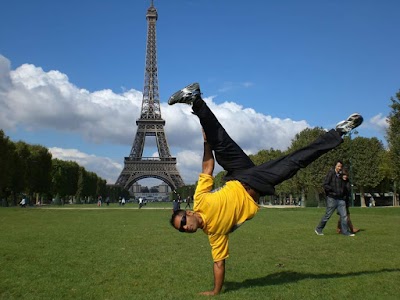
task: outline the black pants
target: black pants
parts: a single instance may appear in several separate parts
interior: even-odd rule
[[[294,176],[298,170],[305,167],[324,154],[341,144],[343,141],[340,135],[337,131],[332,129],[307,146],[275,160],[271,160],[256,167],[251,160],[244,152],[231,138],[202,99],[196,99],[193,104],[193,113],[197,115],[204,130],[211,148],[214,152],[215,158],[218,164],[227,171],[226,180],[238,180],[248,185],[259,192],[261,196],[274,194],[276,185]]]

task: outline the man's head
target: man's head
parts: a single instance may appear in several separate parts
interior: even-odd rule
[[[338,174],[340,174],[343,166],[343,163],[339,160],[338,160],[335,165],[335,172]]]
[[[175,211],[174,211],[171,217],[170,222],[173,227],[181,232],[192,233],[196,232],[198,228],[201,228],[202,224],[202,222],[200,216],[193,212],[191,211],[177,210]]]

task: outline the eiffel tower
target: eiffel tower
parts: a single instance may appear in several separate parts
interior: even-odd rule
[[[142,105],[140,118],[136,120],[137,131],[129,157],[125,157],[124,162],[124,168],[115,184],[129,189],[133,183],[145,178],[154,178],[162,180],[173,190],[184,185],[184,183],[176,167],[176,158],[171,156],[165,134],[164,129],[165,122],[161,117],[158,83],[158,75],[156,45],[156,23],[158,16],[157,11],[153,4],[153,0],[147,11],[146,17],[148,25],[147,34],[146,57],[145,76]],[[146,136],[155,136],[158,150],[159,157],[142,157],[145,143]]]

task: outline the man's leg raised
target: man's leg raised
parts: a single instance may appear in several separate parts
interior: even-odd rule
[[[246,183],[260,192],[260,195],[272,194],[274,186],[292,177],[302,168],[304,168],[324,154],[338,146],[343,142],[342,136],[348,133],[353,129],[361,125],[363,119],[361,115],[356,113],[349,116],[347,120],[339,122],[335,129],[330,130],[318,138],[313,142],[307,146],[282,157],[252,168],[243,172],[235,178]]]
[[[254,164],[251,160],[237,144],[231,138],[210,109],[201,97],[200,87],[198,83],[193,83],[172,95],[168,102],[171,105],[178,103],[192,104],[193,113],[198,116],[199,119],[205,133],[207,140],[215,154],[215,157],[219,165],[228,171],[228,177],[232,174],[253,167]]]

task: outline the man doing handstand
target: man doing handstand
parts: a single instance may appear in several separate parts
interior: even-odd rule
[[[168,101],[170,105],[181,103],[192,105],[193,113],[198,116],[203,129],[204,147],[202,169],[194,196],[193,212],[180,210],[174,212],[170,221],[172,226],[181,232],[194,233],[200,228],[208,235],[213,259],[214,286],[213,290],[200,293],[204,295],[216,295],[220,293],[224,282],[225,272],[225,259],[229,257],[228,239],[230,234],[247,220],[252,219],[259,209],[258,204],[259,196],[274,195],[276,185],[294,176],[298,170],[305,167],[325,153],[343,143],[342,136],[361,124],[363,120],[362,116],[358,114],[352,114],[346,121],[342,121],[333,129],[325,133],[309,145],[280,158],[256,166],[237,144],[230,137],[201,97],[199,83],[193,83],[172,95]],[[219,189],[212,191],[213,185],[214,155],[219,165],[227,171],[225,178],[226,184]]]

